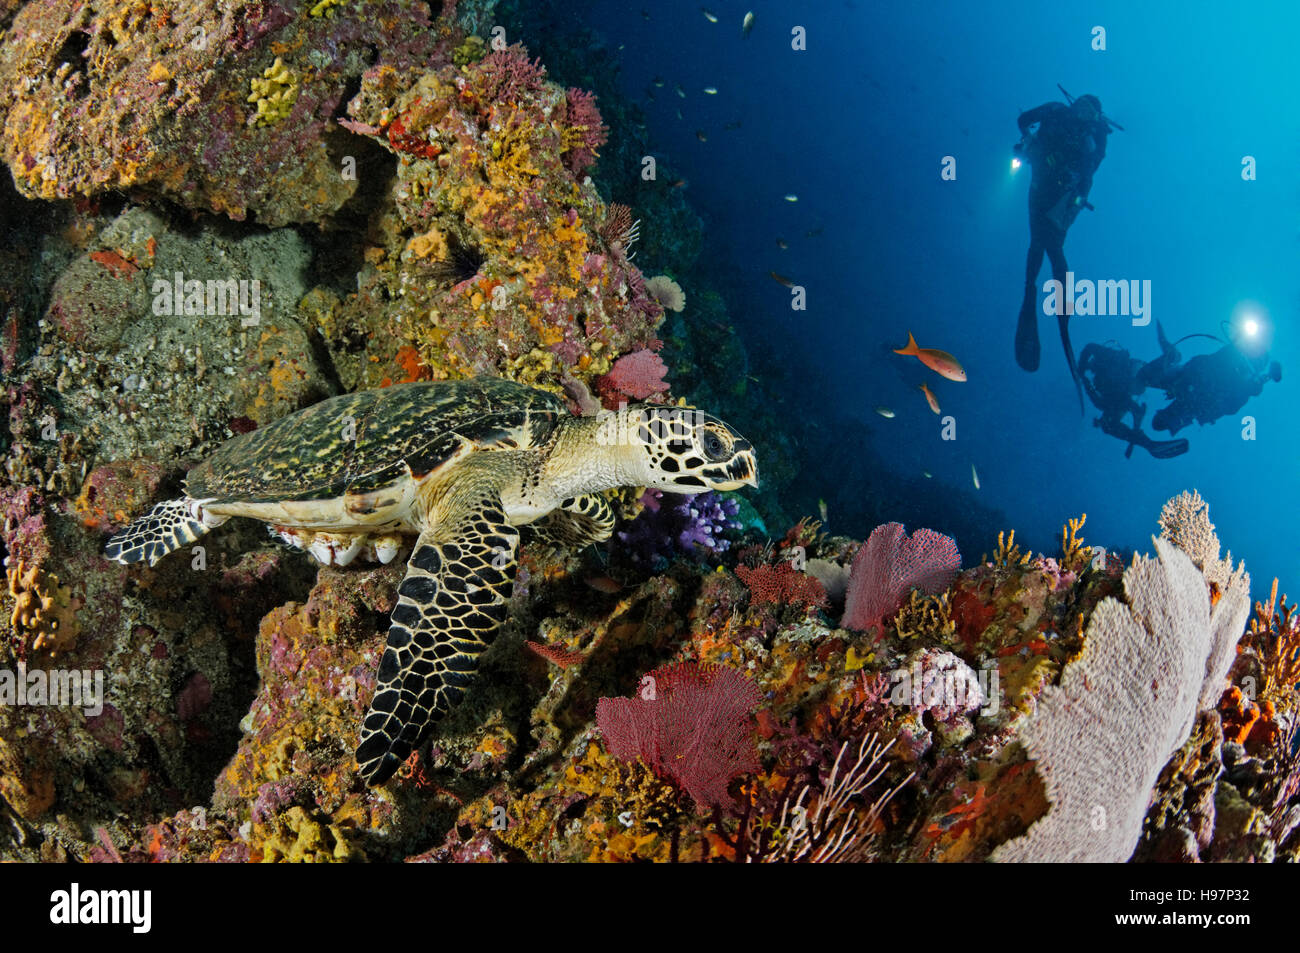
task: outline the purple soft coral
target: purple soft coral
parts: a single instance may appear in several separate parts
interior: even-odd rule
[[[741,530],[742,524],[736,519],[739,509],[735,500],[722,497],[711,491],[695,496],[666,495],[657,490],[650,490],[641,498],[646,508],[630,525],[627,530],[618,533],[627,554],[638,566],[650,569],[661,568],[679,554],[704,561],[729,549],[731,545],[726,532]]]

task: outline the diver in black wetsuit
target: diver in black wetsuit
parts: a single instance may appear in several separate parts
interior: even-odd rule
[[[1201,425],[1212,423],[1221,417],[1234,414],[1241,409],[1249,398],[1260,394],[1266,381],[1281,382],[1281,365],[1276,361],[1267,364],[1267,354],[1251,358],[1235,343],[1227,343],[1215,353],[1195,356],[1183,365],[1164,368],[1163,372],[1143,375],[1152,385],[1163,390],[1172,402],[1152,417],[1152,428],[1176,434],[1194,420]]]
[[[1125,457],[1131,456],[1134,446],[1141,446],[1155,457],[1164,459],[1188,452],[1187,439],[1155,441],[1140,430],[1147,407],[1134,399],[1148,387],[1143,373],[1163,359],[1145,364],[1131,357],[1127,351],[1117,346],[1088,343],[1079,355],[1078,372],[1081,385],[1102,415],[1093,422],[1106,433],[1128,443]],[[1132,426],[1125,425],[1122,418],[1127,414],[1131,416]]]
[[[1068,269],[1063,249],[1066,232],[1086,203],[1094,174],[1105,155],[1109,126],[1101,111],[1101,105],[1096,96],[1082,95],[1070,105],[1052,101],[1021,114],[1017,122],[1023,138],[1019,147],[1034,169],[1029,194],[1030,242],[1027,258],[1024,294],[1016,331],[1015,348],[1017,361],[1023,369],[1033,372],[1039,367],[1040,351],[1037,323],[1037,277],[1045,253],[1049,258],[1053,277],[1064,286]],[[1068,321],[1073,305],[1067,301],[1058,321],[1070,371],[1079,387],[1078,372],[1068,334]],[[1030,129],[1037,122],[1038,130],[1031,134]]]
[[[1140,430],[1147,407],[1136,400],[1149,386],[1162,390],[1173,401],[1152,417],[1152,428],[1175,434],[1195,420],[1203,425],[1240,410],[1250,397],[1260,395],[1266,380],[1281,381],[1281,366],[1276,360],[1265,367],[1266,354],[1251,359],[1237,342],[1226,344],[1213,354],[1199,355],[1182,364],[1176,347],[1168,342],[1158,322],[1157,333],[1162,355],[1146,364],[1131,358],[1127,350],[1114,346],[1089,343],[1080,354],[1078,368],[1082,387],[1102,414],[1094,423],[1106,433],[1129,443],[1124,456],[1130,456],[1134,446],[1141,446],[1157,458],[1168,458],[1188,452],[1188,440],[1181,438],[1156,442]],[[1132,417],[1132,426],[1122,423],[1126,414]]]

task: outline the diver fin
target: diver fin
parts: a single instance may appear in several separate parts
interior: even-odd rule
[[[1150,441],[1145,447],[1155,459],[1167,459],[1179,456],[1187,452],[1189,448],[1189,443],[1186,437],[1167,441]]]
[[[1015,337],[1015,354],[1018,365],[1025,371],[1033,372],[1038,369],[1040,361],[1040,348],[1038,332],[1036,308],[1037,300],[1037,288],[1033,283],[1026,283],[1025,295],[1019,315]]]
[[[1069,315],[1063,314],[1057,316],[1064,352],[1073,382],[1076,389],[1081,415],[1086,414],[1082,385],[1068,330]]]

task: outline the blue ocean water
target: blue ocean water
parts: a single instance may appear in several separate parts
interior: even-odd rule
[[[1163,502],[1194,487],[1207,499],[1223,545],[1248,564],[1258,599],[1273,578],[1300,580],[1300,544],[1295,533],[1299,468],[1296,385],[1300,369],[1295,313],[1300,301],[1300,145],[1293,99],[1300,71],[1294,52],[1300,8],[1281,2],[1238,8],[1184,2],[1028,4],[706,3],[712,23],[696,1],[645,6],[605,0],[591,6],[591,23],[618,51],[622,91],[643,106],[651,146],[687,178],[690,202],[706,217],[706,256],[741,278],[728,288],[727,309],[742,336],[788,357],[782,404],[808,416],[790,428],[831,415],[865,422],[871,449],[889,469],[880,479],[912,500],[907,513],[927,513],[916,501],[968,493],[1005,515],[1020,542],[1053,554],[1065,519],[1087,512],[1086,538],[1092,543],[1147,552]],[[1096,429],[1094,407],[1081,415],[1052,317],[1041,317],[1042,366],[1032,375],[1016,366],[1012,344],[1025,267],[1029,169],[1010,170],[1018,112],[1061,98],[1058,82],[1074,95],[1093,93],[1124,130],[1113,133],[1085,210],[1069,232],[1064,253],[1078,278],[1150,280],[1152,323],[1137,327],[1129,316],[1077,316],[1070,326],[1076,354],[1090,341],[1114,342],[1142,360],[1157,357],[1156,319],[1172,340],[1254,314],[1284,374],[1233,416],[1182,431],[1191,451],[1160,461]],[[949,350],[965,366],[968,382],[953,383],[896,354],[911,330],[921,345]],[[955,423],[956,439],[947,441],[917,386],[925,381]],[[768,276],[774,270],[806,289],[806,311],[791,310],[791,291]],[[804,481],[832,485],[840,476],[806,458]],[[1218,348],[1213,341],[1194,337],[1179,346],[1185,359]],[[830,529],[864,536],[872,527],[838,525],[831,509]],[[1147,421],[1166,401],[1149,389]],[[940,177],[945,155],[955,159],[956,179]],[[1255,418],[1255,440],[1242,439],[1244,416]],[[1246,156],[1255,158],[1256,179],[1242,179]],[[745,11],[754,11],[753,30],[741,36]],[[1097,26],[1105,29],[1105,50],[1094,49]],[[892,420],[873,413],[879,404],[896,412]],[[807,49],[791,48],[801,26]],[[1038,284],[1052,277],[1045,261]]]

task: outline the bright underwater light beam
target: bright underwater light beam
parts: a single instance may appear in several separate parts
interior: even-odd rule
[[[1240,349],[1249,356],[1254,356],[1268,352],[1272,342],[1273,328],[1268,309],[1258,301],[1245,300],[1239,302],[1234,309],[1229,324],[1229,336]]]

